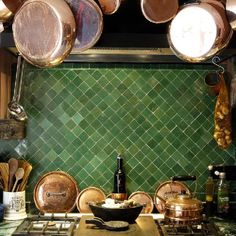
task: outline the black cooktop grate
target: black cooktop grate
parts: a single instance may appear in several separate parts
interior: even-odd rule
[[[46,235],[57,236],[73,236],[73,234],[79,223],[79,219],[77,218],[59,217],[55,217],[36,216],[25,219],[22,224],[18,226],[16,230],[12,235],[15,236],[30,236],[28,235],[37,236]]]
[[[157,225],[161,236],[207,236],[220,236],[216,227],[213,222],[202,222],[198,224],[180,225],[182,224],[174,224],[163,222],[157,222]]]

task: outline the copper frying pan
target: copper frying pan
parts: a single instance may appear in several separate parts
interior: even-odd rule
[[[75,20],[72,12],[68,4],[63,0],[27,0],[17,12],[14,18],[13,25],[12,27],[15,44],[19,52],[25,60],[34,65],[40,67],[51,67],[60,64],[69,54],[74,44],[76,28]]]

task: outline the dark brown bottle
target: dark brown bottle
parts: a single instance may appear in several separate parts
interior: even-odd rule
[[[117,157],[117,168],[114,174],[114,186],[113,193],[126,193],[126,180],[125,173],[123,169],[123,160],[121,156],[119,154]]]

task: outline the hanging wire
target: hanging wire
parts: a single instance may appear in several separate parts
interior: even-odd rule
[[[220,63],[220,57],[218,56],[214,56],[212,59],[212,63],[220,69],[219,72],[224,73],[225,71],[224,67],[218,64],[219,61]]]

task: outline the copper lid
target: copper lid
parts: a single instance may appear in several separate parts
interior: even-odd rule
[[[160,213],[164,213],[165,211],[165,204],[167,199],[174,197],[177,195],[182,193],[183,192],[190,195],[190,191],[188,187],[183,183],[178,181],[167,181],[163,183],[156,189],[156,190],[154,198],[154,202],[155,206]]]
[[[34,201],[36,206],[41,212],[46,213],[54,213],[58,212],[61,213],[70,212],[74,209],[79,191],[75,180],[71,176],[66,173],[62,171],[52,171],[42,176],[38,181],[34,189]]]
[[[193,198],[189,195],[185,194],[181,194],[169,199],[166,202],[165,208],[167,209],[174,210],[180,209],[183,210],[197,210],[202,209],[202,202],[195,198]]]
[[[77,209],[82,213],[91,213],[91,211],[89,207],[88,203],[93,202],[100,202],[105,200],[106,198],[106,197],[103,191],[100,189],[96,187],[89,187],[83,190],[82,190],[78,196],[76,203],[77,205]]]
[[[141,214],[142,213],[152,213],[154,206],[152,198],[146,193],[142,191],[139,191],[132,193],[129,197],[128,199],[131,199],[138,203],[139,203],[144,206],[143,207]]]

